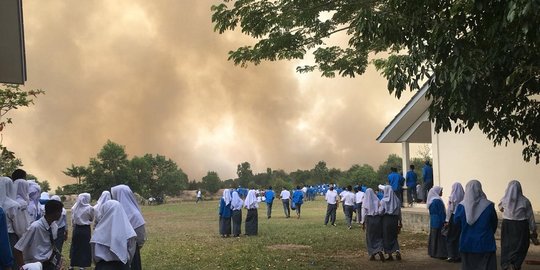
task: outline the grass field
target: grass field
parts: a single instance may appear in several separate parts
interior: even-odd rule
[[[298,220],[294,214],[290,219],[284,218],[281,201],[274,202],[272,219],[266,219],[266,205],[262,202],[259,209],[259,236],[242,236],[238,238],[221,238],[218,232],[218,201],[205,201],[201,203],[185,202],[155,206],[143,206],[142,210],[146,221],[147,241],[141,252],[143,269],[284,269],[358,269],[364,267],[368,269],[420,269],[424,265],[441,264],[427,257],[426,252],[427,235],[402,232],[399,239],[404,259],[400,262],[395,261],[385,263],[368,261],[368,257],[365,244],[365,234],[357,224],[349,231],[346,226],[342,209],[338,208],[337,227],[323,225],[326,203],[320,199],[313,202],[306,202],[302,208],[302,217]],[[65,258],[69,258],[70,238],[64,247]],[[244,220],[247,211],[243,210]]]

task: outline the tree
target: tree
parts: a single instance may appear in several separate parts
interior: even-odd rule
[[[22,161],[16,157],[14,152],[11,151],[2,145],[3,140],[3,136],[2,132],[7,125],[12,123],[12,117],[5,118],[9,111],[15,110],[21,107],[27,107],[33,104],[33,99],[39,95],[44,94],[43,90],[22,90],[19,85],[13,84],[1,84],[0,87],[0,170],[3,175],[10,175],[17,168],[22,166]]]
[[[325,161],[319,161],[312,170],[312,175],[316,182],[319,183],[327,183],[330,179],[329,173],[329,169],[328,169]],[[337,179],[333,179],[331,180],[335,180]]]
[[[380,165],[377,171],[377,175],[378,179],[377,180],[379,184],[388,184],[388,179],[387,177],[390,172],[392,167],[397,168],[399,171],[402,167],[402,158],[395,154],[390,154],[387,159],[384,163]]]
[[[39,184],[41,191],[42,192],[46,192],[50,191],[50,183],[46,180],[42,180],[44,181],[35,181]]]
[[[423,81],[427,81],[429,88],[426,95],[431,101],[429,117],[435,124],[436,132],[447,131],[464,132],[476,126],[496,145],[519,142],[524,145],[523,159],[540,162],[540,102],[537,97],[540,92],[540,15],[540,6],[537,1],[529,0],[503,1],[461,1],[439,0],[432,1],[318,0],[224,0],[222,4],[212,6],[212,19],[215,31],[222,33],[240,28],[243,33],[257,40],[254,46],[243,46],[229,53],[229,59],[244,67],[249,63],[259,64],[262,60],[302,59],[307,53],[313,53],[315,63],[297,68],[299,72],[321,71],[322,76],[333,77],[337,74],[352,77],[363,74],[368,64],[370,54],[384,52],[386,56],[371,61],[388,81],[388,90],[399,98],[404,90],[418,90]],[[348,42],[341,46],[330,44],[329,40],[338,32],[347,35]]]
[[[66,175],[77,179],[77,184],[81,184],[82,180],[87,174],[87,168],[83,166],[76,166],[72,164],[71,167],[67,168],[66,167],[66,171],[61,171]]]
[[[372,166],[365,164],[361,165],[355,164],[346,172],[348,180],[350,178],[352,182],[348,184],[354,185],[362,184],[368,187],[375,188],[380,183],[377,179],[377,174]]]
[[[239,178],[239,185],[245,188],[251,186],[249,186],[253,177],[253,173],[251,169],[251,166],[249,162],[243,162],[237,166],[237,174]]]
[[[218,191],[220,189],[221,185],[221,181],[217,173],[212,171],[208,171],[206,177],[205,175],[202,179],[202,188],[210,192],[210,193],[214,193]]]

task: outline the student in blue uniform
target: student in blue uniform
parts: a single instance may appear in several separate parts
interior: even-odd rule
[[[446,242],[446,237],[442,235],[442,230],[446,217],[445,207],[441,197],[442,195],[442,188],[439,186],[434,186],[428,193],[428,197],[426,206],[429,210],[430,218],[430,229],[428,245],[428,255],[433,258],[446,259],[448,256]]]
[[[267,218],[270,219],[271,217],[272,208],[274,197],[275,199],[275,194],[270,185],[267,190],[265,192],[265,200],[267,207]]]
[[[497,269],[496,248],[496,244],[494,235],[497,229],[498,221],[493,202],[489,201],[482,189],[481,183],[477,180],[472,180],[466,185],[464,199],[458,206],[454,218],[454,222],[460,224],[462,229],[460,240],[460,249],[462,261],[462,270],[486,270]]]
[[[222,197],[220,200],[219,211],[219,227],[220,235],[223,237],[229,237],[231,234],[231,222],[232,212],[231,203],[232,199],[231,194],[229,189],[224,189]]]
[[[2,207],[0,207],[0,269],[11,269],[14,263],[14,259],[12,253],[9,239],[7,227],[6,216],[4,212]],[[0,204],[2,203],[0,200]]]
[[[531,203],[523,194],[521,185],[519,181],[514,180],[509,183],[504,196],[501,200],[498,206],[503,215],[501,234],[501,265],[502,269],[520,269],[529,249],[531,235],[535,235],[537,230]]]
[[[424,182],[423,189],[424,196],[423,197],[424,199],[427,198],[427,194],[429,191],[433,186],[433,170],[429,160],[427,160],[422,170],[423,182]]]
[[[402,191],[402,175],[400,175],[395,167],[391,167],[391,172],[388,176],[388,182],[394,192],[394,193],[398,198],[400,201],[400,206],[401,206],[403,202]]]
[[[300,187],[301,186],[297,186],[295,191],[293,193],[292,198],[292,202],[295,206],[296,214],[297,214],[297,218],[300,218],[301,212],[301,207],[303,203],[304,194]]]
[[[464,190],[462,186],[459,182],[455,182],[452,186],[452,190],[448,199],[448,206],[446,216],[446,221],[445,226],[449,227],[448,228],[447,241],[448,262],[461,262],[461,257],[459,251],[459,240],[461,232],[460,224],[454,223],[453,218],[455,214],[457,207],[462,201],[464,197]]]
[[[410,166],[410,170],[407,172],[406,177],[407,195],[409,206],[410,207],[412,207],[414,202],[417,200],[416,188],[417,184],[417,175],[415,171],[414,172],[415,166],[411,164]]]

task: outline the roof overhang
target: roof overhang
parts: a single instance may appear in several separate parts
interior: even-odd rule
[[[376,140],[380,143],[399,143],[403,142],[416,143],[431,143],[431,123],[429,120],[429,111],[428,109],[431,103],[425,96],[426,93],[429,87],[429,83],[427,81],[422,87],[409,101],[405,106],[383,130]]]

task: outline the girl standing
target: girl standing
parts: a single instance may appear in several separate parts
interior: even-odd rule
[[[245,231],[246,235],[257,235],[258,233],[258,204],[255,190],[251,189],[248,193],[246,197],[244,205],[247,209],[247,214],[245,222]]]
[[[90,244],[91,234],[91,230],[90,226],[94,218],[94,210],[90,203],[91,197],[89,193],[80,193],[76,202],[72,208],[72,227],[73,225],[72,242],[70,252],[70,269],[76,266],[80,267],[80,269],[84,269],[86,267],[90,267],[92,262],[92,253]]]
[[[427,203],[426,205],[429,210],[430,218],[430,231],[428,245],[428,255],[433,258],[446,259],[448,256],[446,245],[446,238],[441,232],[446,218],[445,207],[441,197],[442,195],[442,188],[439,186],[434,186],[428,193]]]
[[[239,237],[241,233],[242,212],[241,212],[243,204],[243,202],[239,195],[237,191],[233,191],[232,194],[231,208],[232,210],[232,232],[234,237]]]
[[[452,186],[452,190],[448,200],[448,207],[446,215],[446,226],[448,226],[447,242],[448,262],[460,262],[461,258],[459,250],[459,238],[461,233],[461,229],[460,224],[454,222],[453,218],[455,214],[457,207],[462,201],[464,197],[464,190],[462,186],[459,182],[455,182]]]
[[[219,227],[220,235],[223,237],[229,237],[231,233],[231,218],[232,214],[231,203],[231,194],[229,189],[224,189],[223,194],[223,195],[220,201],[219,212]]]

